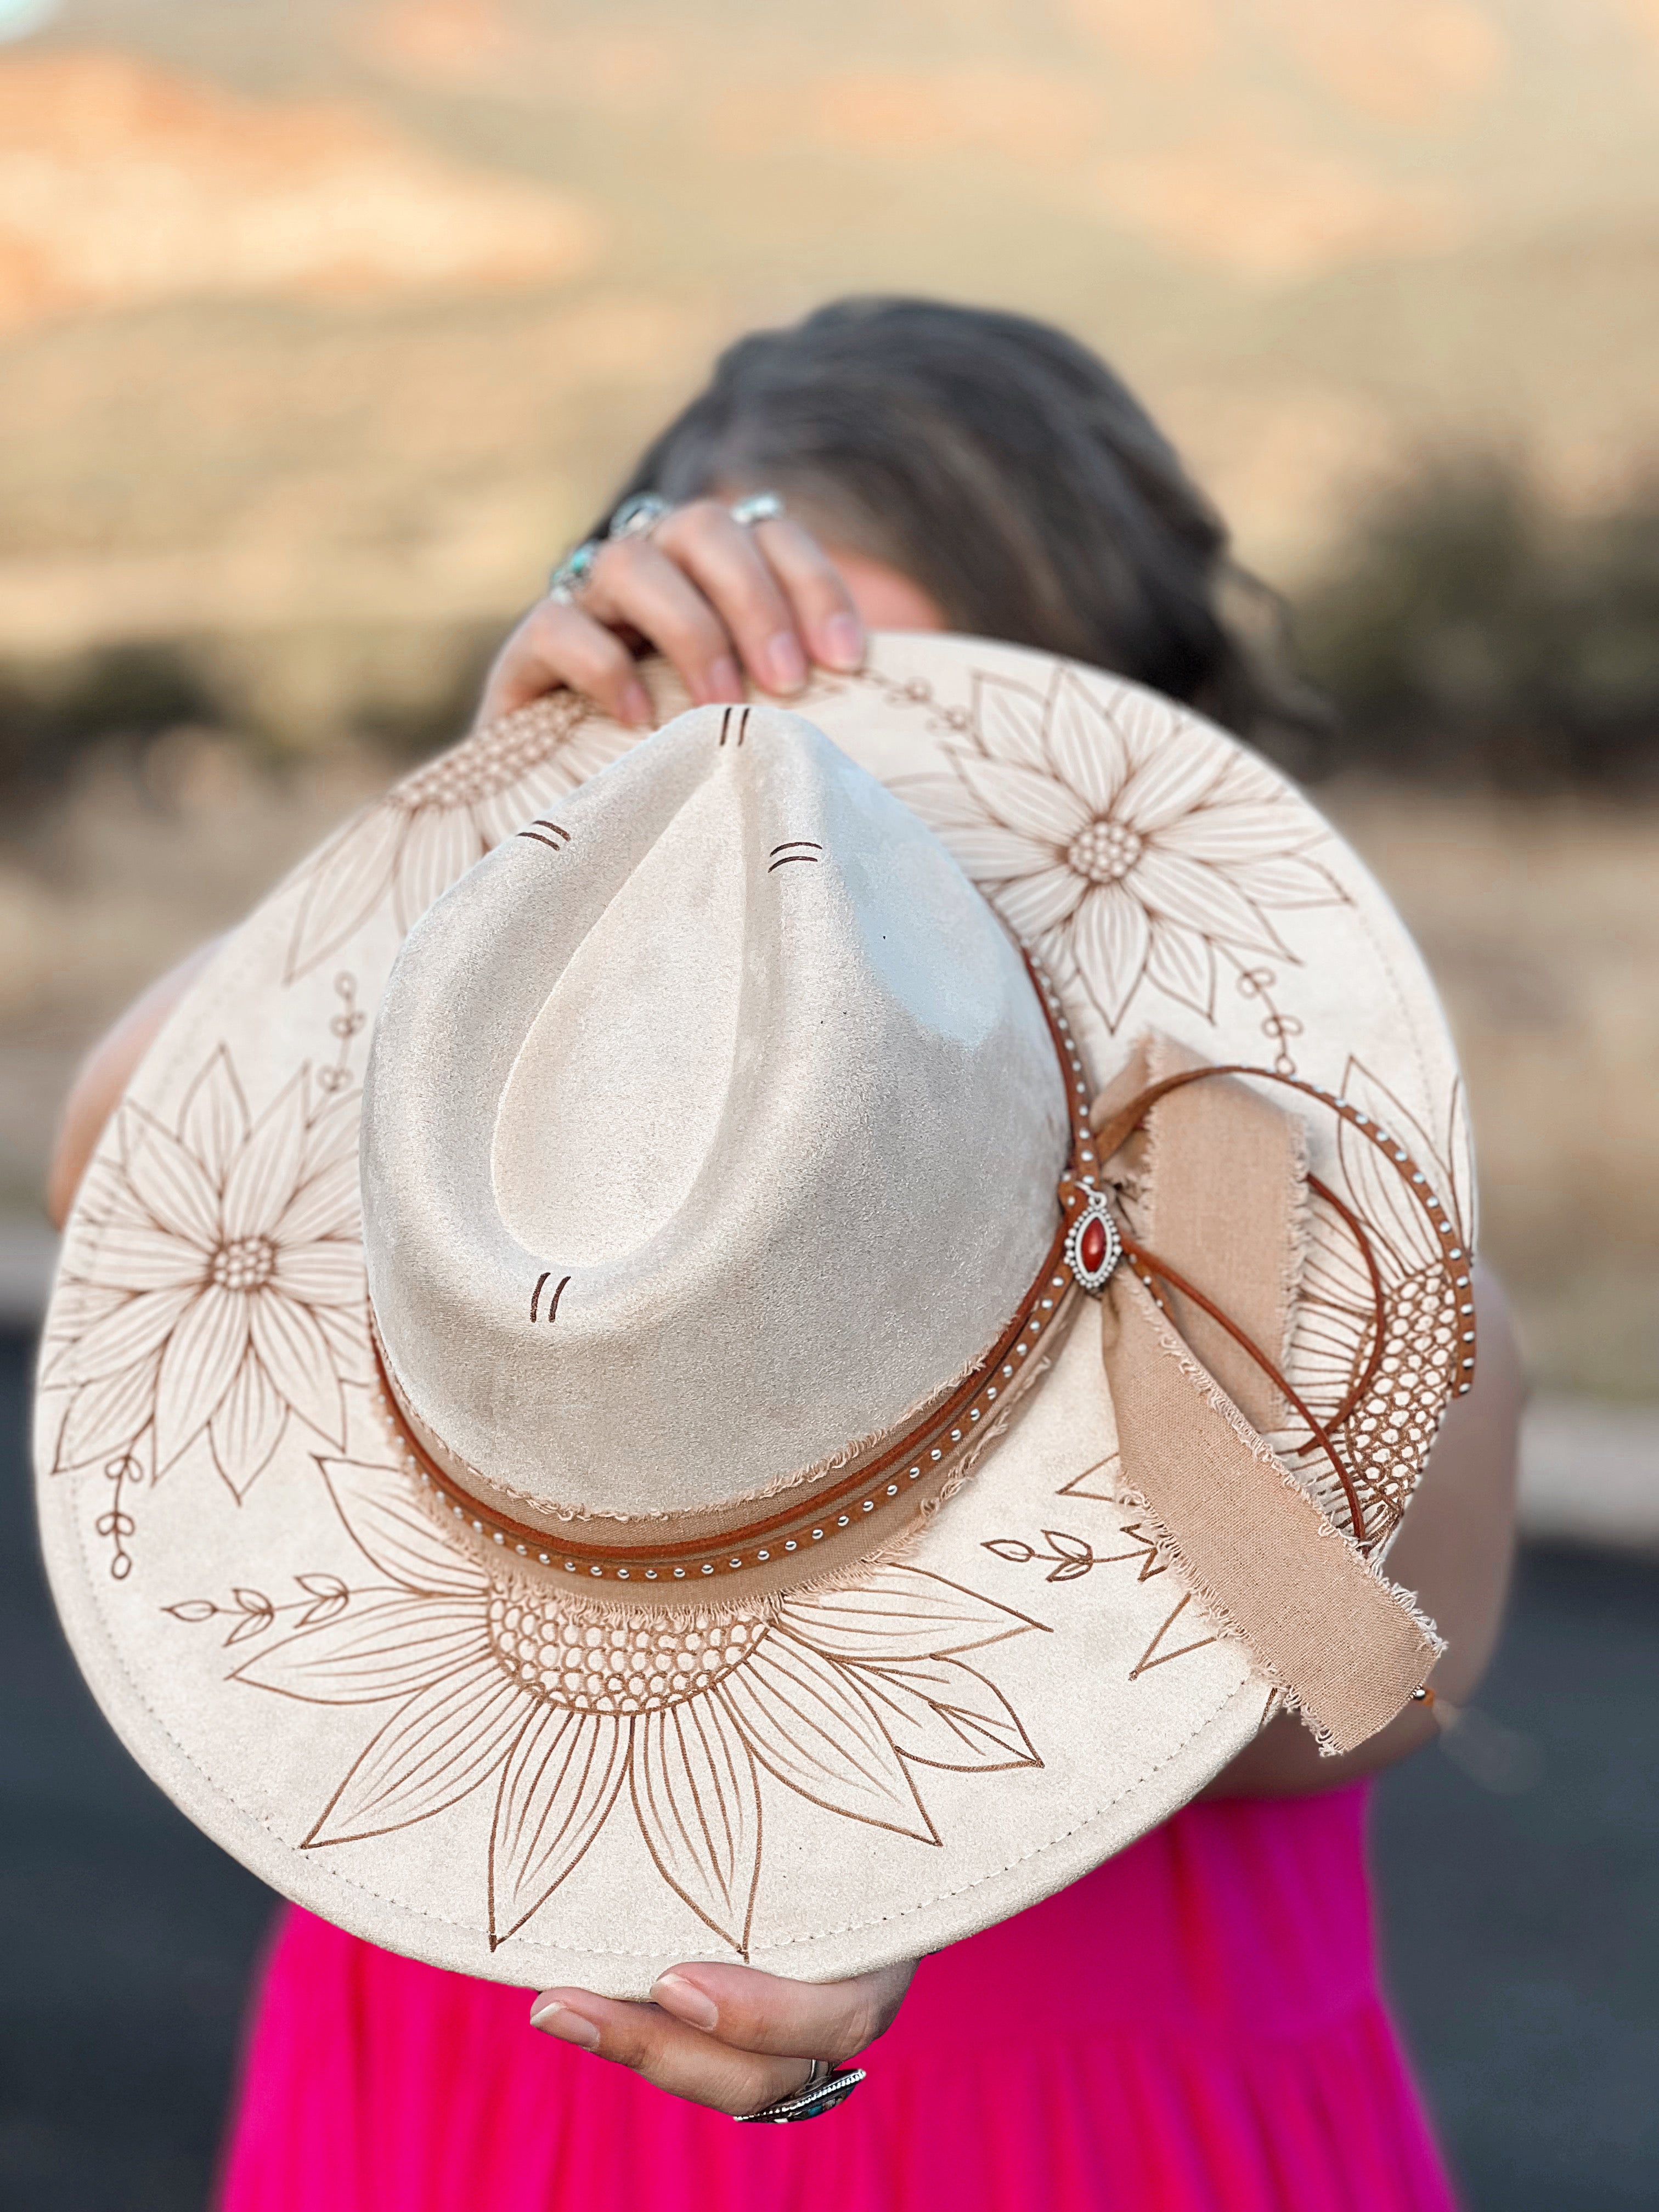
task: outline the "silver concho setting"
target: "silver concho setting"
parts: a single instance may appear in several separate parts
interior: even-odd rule
[[[1085,1292],[1098,1296],[1122,1258],[1121,1237],[1104,1194],[1089,1188],[1088,1202],[1073,1221],[1064,1247],[1064,1259],[1075,1280]]]

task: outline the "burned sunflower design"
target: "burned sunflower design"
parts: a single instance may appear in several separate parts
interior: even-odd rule
[[[398,781],[384,798],[363,809],[301,870],[303,892],[289,947],[283,981],[293,983],[345,943],[389,900],[399,937],[484,854],[626,750],[638,734],[609,723],[576,694],[561,691],[538,701],[449,750]]]
[[[972,710],[955,718],[967,742],[945,745],[952,774],[896,779],[895,788],[936,832],[1063,988],[1084,993],[1109,1032],[1116,1030],[1144,983],[1214,1019],[1218,963],[1230,962],[1249,988],[1250,961],[1261,956],[1294,962],[1270,918],[1275,910],[1342,903],[1343,893],[1310,854],[1328,833],[1276,775],[1220,735],[1184,719],[1172,728],[1168,702],[1126,687],[1099,685],[1062,666],[1045,692],[988,674],[975,677]]]
[[[160,1478],[204,1435],[220,1475],[240,1499],[270,1462],[291,1419],[338,1448],[344,1444],[343,1383],[363,1379],[360,1318],[365,1288],[356,1183],[359,1098],[339,1068],[301,1068],[256,1117],[228,1048],[219,1048],[195,1079],[170,1125],[129,1097],[118,1111],[112,1145],[93,1166],[81,1204],[90,1243],[70,1259],[42,1362],[42,1391],[67,1393],[57,1432],[52,1471],[62,1474],[105,1462],[117,1494],[99,1532],[112,1540],[112,1570],[120,1579],[129,1569],[132,1516],[121,1494],[145,1474]]]
[[[1003,1693],[960,1656],[1036,1629],[1041,1625],[933,1574],[901,1565],[879,1565],[850,1585],[758,1601],[746,1608],[639,1612],[598,1607],[447,1540],[404,1471],[327,1458],[319,1462],[345,1528],[386,1583],[352,1594],[345,1611],[283,1639],[235,1668],[233,1679],[311,1704],[391,1707],[304,1838],[308,1850],[378,1836],[438,1815],[480,1789],[495,1795],[487,1875],[491,1948],[525,1927],[616,1818],[633,1818],[661,1878],[723,1941],[746,1955],[762,1868],[762,1777],[836,1814],[930,1844],[940,1842],[912,1770],[988,1771],[1042,1764]],[[215,1608],[188,1601],[176,1617],[205,1619]]]

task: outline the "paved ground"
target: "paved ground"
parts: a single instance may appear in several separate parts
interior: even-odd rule
[[[1635,1558],[1535,1548],[1525,1559],[1509,1635],[1479,1712],[1460,1735],[1389,1778],[1381,1793],[1376,1837],[1390,1972],[1472,2212],[1620,2212],[1659,2205],[1659,1565]],[[0,1334],[0,2202],[11,2212],[200,2212],[210,2185],[218,2123],[234,2057],[242,1988],[271,1911],[269,1893],[204,1839],[138,1775],[93,1709],[56,1633],[34,1553],[22,1445],[28,1358],[23,1337]]]

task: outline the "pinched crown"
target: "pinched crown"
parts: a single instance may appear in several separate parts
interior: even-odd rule
[[[370,1288],[388,1381],[422,1447],[471,1495],[534,1528],[637,1522],[654,1540],[670,1522],[695,1533],[838,1463],[933,1401],[986,1354],[1043,1264],[1068,1138],[1065,1091],[1041,1005],[1017,946],[941,845],[902,805],[807,723],[779,710],[707,708],[680,718],[487,857],[410,932],[383,1000],[365,1093],[362,1189]]]

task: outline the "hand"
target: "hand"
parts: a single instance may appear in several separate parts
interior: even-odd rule
[[[848,1980],[814,1985],[739,1966],[703,1963],[676,1966],[659,1977],[647,2002],[609,2000],[576,1989],[550,1989],[537,1997],[530,2015],[535,2027],[633,2069],[662,2089],[730,2115],[749,2114],[805,2086],[812,2060],[849,2061],[891,2026],[915,1970],[915,1962],[905,1962]]]
[[[507,638],[487,678],[478,719],[486,724],[562,685],[585,694],[617,720],[635,726],[649,726],[652,705],[635,668],[633,645],[641,641],[672,663],[697,704],[739,701],[744,695],[740,665],[763,690],[786,696],[804,687],[810,663],[844,672],[861,665],[865,633],[849,589],[827,554],[802,524],[786,515],[749,526],[737,524],[720,501],[706,497],[674,509],[651,533],[604,542],[580,599],[568,605],[545,597]]]

